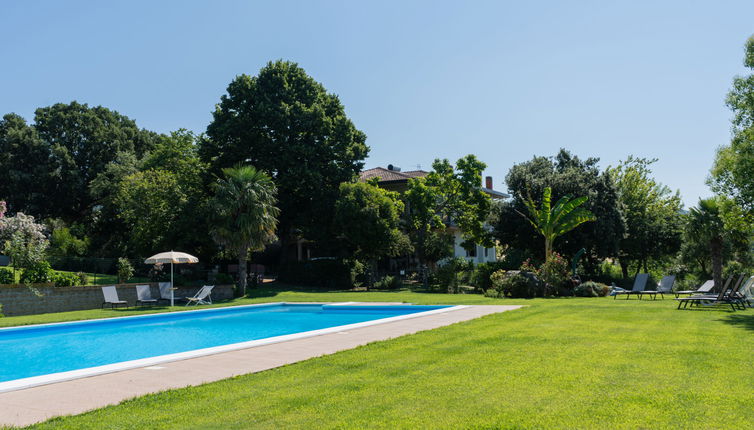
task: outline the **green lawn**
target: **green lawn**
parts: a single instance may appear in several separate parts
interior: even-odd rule
[[[77,429],[184,428],[469,428],[481,429],[506,428],[626,428],[750,428],[754,390],[750,389],[754,373],[754,311],[735,313],[723,310],[676,311],[674,301],[627,301],[607,299],[551,299],[517,300],[489,299],[473,295],[441,295],[406,292],[324,293],[267,290],[234,303],[270,301],[402,301],[418,303],[527,304],[526,308],[369,345],[267,371],[200,386],[146,396],[77,416],[54,419],[33,428]],[[129,312],[91,311],[56,314],[60,319],[88,318]],[[28,323],[30,317],[0,319]]]

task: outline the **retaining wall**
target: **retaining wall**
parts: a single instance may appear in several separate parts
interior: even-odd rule
[[[2,305],[2,313],[6,316],[28,315],[100,308],[103,301],[103,295],[100,286],[69,287],[56,287],[52,284],[35,284],[29,287],[22,285],[0,285],[0,305]],[[146,283],[116,284],[119,299],[127,301],[130,306],[134,306],[136,299],[135,285],[142,285]],[[212,291],[212,299],[216,301],[229,299],[233,297],[233,285],[216,285]],[[192,296],[198,291],[199,287],[179,287],[175,292],[175,296]],[[159,298],[158,283],[150,283],[153,298]]]

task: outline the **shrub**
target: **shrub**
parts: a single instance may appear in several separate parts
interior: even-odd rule
[[[603,297],[607,295],[609,291],[609,287],[607,285],[590,281],[582,283],[574,288],[574,295],[581,297]]]
[[[534,274],[527,272],[514,271],[506,272],[501,270],[494,273],[491,277],[493,288],[497,293],[497,297],[530,298],[538,295],[542,295],[544,290],[544,284]]]
[[[76,274],[68,272],[57,272],[52,274],[52,282],[54,282],[56,287],[70,287],[79,284],[80,278]]]
[[[436,274],[438,283],[441,288],[449,293],[453,293],[458,292],[459,285],[468,281],[473,268],[473,263],[461,257],[457,257],[443,261],[439,266]]]
[[[492,288],[491,276],[495,271],[508,269],[506,262],[499,261],[501,262],[491,262],[481,263],[476,266],[471,274],[469,283],[484,293]]]
[[[403,284],[400,278],[396,276],[386,275],[380,280],[374,283],[374,288],[377,289],[388,290],[392,290],[401,288]]]
[[[88,277],[85,273],[81,272],[77,272],[75,275],[77,276],[78,280],[78,285],[82,286],[87,285],[88,281]]]
[[[117,271],[120,284],[121,283],[126,282],[132,277],[133,277],[134,269],[129,260],[122,257],[118,259],[117,266]]]
[[[0,268],[0,284],[14,284],[15,282],[15,277],[13,271],[9,269],[5,268]]]
[[[52,270],[49,263],[45,261],[34,263],[34,264],[24,270],[20,278],[20,282],[25,284],[40,283],[46,283],[51,281]]]
[[[567,261],[560,255],[556,253],[552,253],[549,259],[544,263],[542,265],[536,273],[540,279],[555,288],[568,286],[570,278],[570,273]]]

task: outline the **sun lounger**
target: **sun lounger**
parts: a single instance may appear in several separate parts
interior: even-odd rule
[[[151,294],[151,287],[148,285],[136,285],[136,293],[137,295],[136,306],[139,306],[140,304],[153,306],[157,304],[158,300],[153,298]]]
[[[195,296],[186,298],[187,301],[186,306],[193,304],[197,305],[202,304],[212,304],[211,296],[211,292],[214,287],[214,285],[209,286],[205,285],[197,292]]]
[[[675,275],[669,275],[663,277],[657,290],[645,290],[639,293],[639,299],[641,300],[644,294],[652,296],[653,300],[655,300],[657,294],[660,294],[662,299],[664,299],[664,293],[671,294],[675,279]]]
[[[641,273],[643,274],[639,274],[635,277],[635,281],[632,290],[628,290],[618,291],[615,292],[614,299],[616,299],[618,295],[626,295],[627,299],[633,294],[639,294],[643,292],[647,282],[649,275],[645,273]]]
[[[743,310],[745,307],[742,301],[738,296],[738,291],[742,284],[744,276],[741,276],[734,286],[734,288],[730,290],[726,287],[730,284],[730,279],[717,295],[695,295],[690,297],[676,298],[679,302],[678,309],[680,309],[682,304],[685,310],[689,304],[698,306],[703,305],[728,304],[734,312],[738,308]]]
[[[113,309],[118,306],[122,306],[127,307],[128,305],[127,301],[120,300],[118,296],[116,286],[105,286],[101,288],[104,298],[102,305],[103,310],[106,305],[110,305]]]
[[[162,282],[158,283],[160,295],[159,301],[167,301],[169,304],[171,301],[171,296],[172,288],[170,282]],[[173,299],[175,301],[184,301],[187,299],[182,296],[174,296]]]
[[[676,291],[675,294],[676,298],[680,297],[680,295],[707,294],[714,288],[714,280],[706,280],[697,290],[686,290]]]

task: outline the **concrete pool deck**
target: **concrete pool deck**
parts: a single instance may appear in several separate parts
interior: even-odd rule
[[[138,396],[172,389],[198,385],[245,374],[257,372],[357,347],[371,342],[385,340],[519,308],[522,306],[503,306],[481,305],[465,307],[444,312],[304,338],[160,364],[155,366],[143,367],[29,388],[0,394],[0,425],[21,426],[33,424],[56,416],[77,414],[117,403]],[[404,303],[384,303],[362,302],[349,305],[395,305]]]

